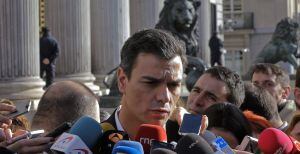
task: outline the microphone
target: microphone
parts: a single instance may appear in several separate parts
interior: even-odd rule
[[[162,148],[157,148],[153,150],[153,152],[152,150],[150,154],[175,154],[177,153],[173,151],[168,149]]]
[[[213,150],[207,142],[200,136],[196,134],[192,134],[192,133],[184,136],[179,140],[175,150],[178,154],[191,154],[195,153],[208,154],[213,154],[214,152]]]
[[[112,152],[112,154],[140,154],[139,151],[138,151],[135,149],[130,147],[124,146],[119,146],[115,148],[114,148]]]
[[[80,152],[88,154],[92,153],[90,149],[92,149],[100,138],[102,134],[102,129],[99,123],[95,120],[94,119],[87,116],[84,116],[77,120],[71,128],[69,132],[70,133],[63,133],[56,141],[53,145],[52,144],[51,150],[56,151],[63,153],[80,153]]]
[[[152,141],[155,140],[162,142],[167,142],[167,136],[165,131],[163,127],[156,125],[146,124],[142,124],[139,128],[139,129],[135,138],[135,140],[141,143],[143,147],[145,154],[149,154],[150,152],[150,146]]]
[[[233,153],[233,151],[228,144],[223,138],[217,136],[212,132],[208,130],[205,130],[203,134],[201,134],[201,138],[202,136],[204,140],[212,147],[215,152],[215,154],[220,153]]]
[[[158,148],[166,149],[174,151],[177,144],[175,141],[170,142],[172,143],[161,142],[156,140],[152,140],[151,144],[150,153],[152,153],[152,151]]]
[[[235,154],[235,153],[224,139],[220,136],[217,137],[217,138],[213,140],[212,145],[218,153],[222,152],[226,154]]]
[[[142,145],[138,142],[134,141],[120,140],[120,141],[116,143],[113,149],[112,154],[124,153],[129,154],[144,154],[143,148]]]
[[[204,133],[200,134],[201,138],[202,136],[203,138],[207,143],[211,144],[217,137],[214,133],[208,130],[205,130]]]
[[[121,140],[129,140],[129,138],[128,134],[122,131],[114,130],[109,130],[105,132],[104,132],[99,142],[99,146],[98,153],[112,153],[113,148],[115,144],[119,142]]]
[[[258,142],[259,149],[265,154],[270,154],[277,153],[288,154],[292,153],[292,151],[297,147],[294,147],[293,143],[289,136],[288,137],[285,133],[278,129],[274,128],[267,128],[260,134]]]

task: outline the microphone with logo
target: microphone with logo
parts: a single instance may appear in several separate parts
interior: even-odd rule
[[[206,142],[212,147],[213,151],[215,151],[215,154],[220,153],[232,154],[236,153],[234,151],[222,137],[218,136],[217,136],[212,132],[208,130],[205,130],[201,135]]]
[[[70,133],[63,133],[55,142],[50,149],[56,153],[68,154],[70,153],[91,154],[92,154],[91,150],[96,144],[102,135],[102,129],[99,123],[95,120],[94,119],[87,116],[84,116],[77,120],[71,128],[69,132]]]
[[[163,127],[156,125],[146,124],[142,124],[139,128],[139,129],[135,138],[135,140],[141,143],[143,147],[144,151],[145,154],[149,154],[150,152],[150,146],[152,141],[155,140],[162,142],[167,142],[167,136],[165,131]]]
[[[207,154],[213,154],[214,152],[213,150],[207,142],[200,136],[196,134],[192,133],[191,133],[184,136],[178,141],[175,151],[176,152],[179,154],[192,154],[196,153]]]
[[[99,142],[98,147],[98,153],[112,153],[113,148],[115,144],[122,140],[129,140],[129,138],[128,134],[123,131],[113,130],[109,130],[105,132],[104,132]]]
[[[275,128],[267,128],[260,134],[258,142],[258,146],[261,151],[265,154],[277,153],[288,154],[298,154],[300,153],[299,142],[291,137],[290,137],[280,130]]]
[[[202,136],[204,140],[212,147],[213,151],[215,151],[215,153],[224,153],[218,148],[216,148],[214,144],[216,142],[214,142],[217,138],[217,136],[212,132],[208,130],[205,130],[201,135],[200,133],[201,138]]]
[[[141,144],[139,142],[133,141],[124,140],[120,140],[120,141],[116,143],[112,151],[112,154],[118,154],[122,153],[131,154],[144,154],[143,148]]]

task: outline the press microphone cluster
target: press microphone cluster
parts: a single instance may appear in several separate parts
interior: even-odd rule
[[[92,154],[92,152],[101,145],[102,150],[94,153],[130,154],[186,154],[200,153],[207,154],[215,154],[220,153],[231,154],[235,153],[222,137],[218,136],[207,130],[203,133],[199,135],[197,134],[189,133],[184,136],[182,136],[178,143],[167,143],[167,136],[163,127],[157,125],[143,124],[139,127],[137,134],[135,137],[135,141],[130,141],[128,134],[122,131],[114,130],[110,130],[103,133],[100,123],[89,117],[85,116],[75,122],[68,132],[64,132],[55,142],[50,149],[55,153],[67,154],[76,153]],[[266,128],[260,135],[258,142],[259,150],[266,154],[276,153],[289,154],[300,154],[300,143],[280,130],[273,128]],[[69,124],[66,128],[70,127]]]
[[[180,154],[186,154],[199,153],[210,154],[214,153],[214,151],[204,138],[196,134],[188,134],[182,137],[178,142],[179,143],[172,143],[174,144],[167,143],[167,136],[165,130],[160,126],[148,124],[144,124],[139,127],[139,129],[137,135],[136,134],[135,140],[141,144],[143,148],[145,154],[149,154],[149,153],[153,154],[157,153],[166,154],[171,154],[175,153]],[[212,142],[217,137],[213,137]]]

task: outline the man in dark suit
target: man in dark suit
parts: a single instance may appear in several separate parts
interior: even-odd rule
[[[222,39],[219,39],[216,32],[214,32],[212,37],[211,37],[209,41],[209,45],[211,52],[211,64],[212,68],[216,62],[218,66],[222,66],[223,65],[221,59],[222,53],[221,49],[223,48],[223,44],[221,40]]]
[[[44,71],[46,74],[46,84],[44,88],[42,89],[45,89],[52,84],[53,81],[55,76],[55,59],[58,57],[59,53],[59,49],[58,44],[56,40],[52,35],[51,37],[50,31],[47,27],[43,27],[42,30],[42,36],[40,39],[40,77],[43,78],[44,76]]]
[[[185,62],[184,47],[180,42],[171,35],[163,31],[155,29],[148,29],[136,33],[126,41],[121,51],[121,64],[117,71],[118,85],[119,89],[122,94],[120,105],[114,112],[110,118],[102,123],[101,125],[104,132],[111,130],[123,131],[127,133],[130,139],[134,140],[135,137],[141,124],[149,124],[158,125],[163,127],[174,109],[179,99],[181,91],[181,84],[183,76],[183,66]],[[101,149],[99,153],[104,153]]]

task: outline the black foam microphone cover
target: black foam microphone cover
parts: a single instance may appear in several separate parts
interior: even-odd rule
[[[212,148],[210,146],[203,138],[196,134],[187,134],[179,140],[175,150],[178,154],[192,154],[196,153],[207,154],[213,154],[214,152]]]

